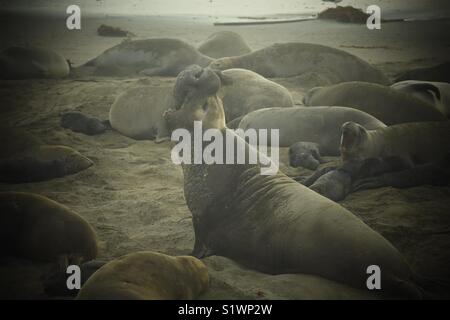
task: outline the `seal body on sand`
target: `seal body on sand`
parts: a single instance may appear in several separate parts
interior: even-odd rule
[[[348,121],[354,121],[366,127],[374,128],[385,127],[383,123],[372,116],[361,111],[350,108],[340,107],[319,107],[315,108],[297,107],[291,108],[273,108],[257,110],[245,116],[240,123],[239,128],[246,130],[250,128],[257,129],[279,129],[279,147],[288,147],[297,142],[310,142],[318,144],[321,155],[339,155],[339,145],[342,125]]]
[[[151,300],[157,300],[194,299],[209,287],[209,278],[206,266],[199,260],[193,257],[187,256],[174,257],[154,252],[137,252],[123,256],[108,263],[95,272],[87,281],[78,293],[77,298],[83,300],[108,300],[112,299]]]
[[[234,32],[228,31],[220,31],[210,35],[198,48],[198,51],[205,55],[215,59],[225,57],[230,57],[243,55],[251,52],[252,50],[245,41],[242,36]]]
[[[380,71],[361,59],[344,51],[333,48],[315,44],[303,43],[284,43],[273,45],[253,52],[248,54],[235,57],[227,57],[216,60],[211,63],[211,67],[215,69],[224,70],[234,68],[242,68],[251,70],[265,77],[290,77],[300,75],[305,73],[314,72],[325,76],[332,83],[337,83],[345,81],[364,81],[385,84],[389,83],[388,79]]]
[[[363,111],[375,117],[387,125],[391,125],[401,123],[423,121],[436,121],[447,120],[445,116],[430,104],[404,93],[385,86],[371,83],[359,82],[347,82],[325,87],[311,89],[305,97],[304,102],[306,106],[322,106],[326,105],[333,106],[342,106],[349,107]]]
[[[340,147],[342,160],[346,161],[353,159],[360,159],[395,156],[409,159],[414,164],[422,164],[442,159],[444,159],[450,150],[450,121],[438,121],[436,122],[421,122],[400,124],[373,130],[368,130],[358,124],[351,122],[345,123],[342,127],[342,134]]]
[[[160,136],[166,136],[165,128],[161,127],[162,123],[162,115],[164,111],[172,107],[174,103],[173,93],[173,86],[167,86],[155,87],[147,86],[145,87],[139,87],[130,89],[119,95],[111,107],[109,114],[109,120],[111,127],[126,136],[136,139],[156,139]]]
[[[193,254],[198,257],[202,257],[213,254],[225,256],[249,267],[271,274],[292,273],[303,273],[312,274],[360,288],[366,288],[367,275],[365,271],[369,265],[376,264],[383,270],[382,281],[384,291],[396,296],[418,297],[416,287],[410,282],[412,274],[410,269],[398,251],[386,240],[341,206],[299,184],[281,173],[273,175],[261,175],[261,166],[257,164],[187,164],[183,164],[185,199],[192,214],[195,234],[195,243]],[[243,144],[246,153],[257,152],[255,148],[251,147],[241,138],[225,127],[224,113],[220,99],[215,94],[202,98],[201,93],[190,103],[186,101],[180,110],[165,114],[168,121],[172,121],[171,128],[179,126],[172,120],[194,118],[202,120],[205,128],[215,128],[224,137],[228,136],[235,139],[236,144]],[[173,116],[173,113],[188,113],[194,116]],[[206,107],[206,112],[198,112]]]
[[[86,63],[83,67],[95,67],[94,74],[104,76],[127,76],[140,74],[150,76],[176,76],[189,65],[196,64],[202,66],[206,66],[213,60],[197,51],[194,47],[178,39],[159,38],[157,39],[135,40],[125,41],[107,50],[96,58]]]
[[[13,129],[1,129],[1,135],[5,138],[0,156],[0,181],[12,183],[41,181],[76,173],[86,169],[93,165],[93,162],[70,147],[58,145],[46,145],[25,132]]]
[[[448,118],[450,117],[450,83],[442,82],[432,82],[424,81],[408,80],[400,82],[391,85],[392,88],[411,95],[427,103],[431,104],[438,110]]]
[[[435,81],[433,82],[450,82],[450,61],[441,64],[430,67],[420,68],[415,69],[407,71],[399,75],[395,80],[397,82],[408,80]]]
[[[69,64],[65,58],[59,54],[51,50],[42,48],[28,46],[26,47],[13,46],[5,49],[0,52],[0,79],[12,79],[47,78],[60,78],[68,76],[70,71],[70,67]]]
[[[61,126],[65,128],[69,129],[75,132],[83,133],[89,135],[94,135],[102,133],[109,127],[107,123],[96,118],[90,117],[83,114],[79,112],[67,112],[61,115]]]
[[[96,257],[98,249],[96,235],[89,223],[76,213],[61,204],[42,196],[36,194],[16,192],[0,192],[0,209],[1,248],[2,256],[12,256],[41,261],[57,261],[62,255],[77,262],[90,260]]]

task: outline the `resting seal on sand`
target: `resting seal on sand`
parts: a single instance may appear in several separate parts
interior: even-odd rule
[[[242,37],[242,36],[234,32],[228,31],[220,31],[212,34],[198,47],[198,51],[205,55],[215,59],[225,57],[230,57],[243,55],[251,52],[251,49]]]
[[[95,258],[98,250],[95,232],[88,222],[76,213],[61,204],[42,196],[36,194],[17,192],[0,192],[0,240],[0,244],[2,256],[11,256],[25,258],[40,261],[58,261],[62,256],[77,264]]]
[[[79,112],[66,112],[61,115],[61,120],[60,122],[62,127],[69,129],[75,132],[83,133],[89,135],[94,135],[102,133],[108,128],[110,127],[108,121],[102,121],[96,118],[90,117],[83,114]]]
[[[0,79],[12,79],[47,78],[60,78],[68,76],[70,71],[70,67],[69,64],[65,58],[59,54],[51,50],[42,48],[28,46],[26,47],[13,46],[5,49],[0,52]]]
[[[373,116],[388,125],[410,122],[425,121],[439,121],[447,120],[445,116],[430,104],[388,87],[364,82],[347,82],[325,87],[314,88],[309,91],[304,100],[304,104],[308,106],[342,106],[349,107],[363,111]]]
[[[111,127],[126,136],[136,139],[156,139],[159,141],[160,137],[166,137],[167,133],[162,119],[162,115],[165,110],[172,108],[174,104],[173,91],[173,86],[163,86],[157,87],[148,86],[144,87],[139,87],[130,89],[119,95],[111,107],[109,114],[109,120]]]
[[[94,74],[105,76],[121,76],[138,75],[138,74],[150,76],[176,76],[189,65],[196,64],[202,66],[206,66],[214,60],[200,53],[192,46],[178,39],[173,39],[161,38],[159,39],[133,40],[125,41],[107,50],[96,58],[86,63],[83,67],[95,67]]]
[[[242,68],[251,70],[265,77],[290,77],[299,75],[310,72],[316,72],[319,74],[323,74],[333,83],[337,83],[345,81],[364,81],[385,84],[389,83],[388,79],[378,70],[366,62],[355,56],[344,51],[333,48],[315,44],[303,43],[284,43],[273,45],[253,52],[248,54],[235,57],[229,57],[218,59],[211,63],[211,67],[215,69],[222,70],[234,68]]]
[[[376,264],[382,269],[382,291],[397,296],[417,297],[418,293],[416,288],[411,282],[411,271],[399,252],[385,239],[344,208],[301,185],[281,173],[269,176],[261,174],[261,167],[257,164],[210,164],[183,164],[185,199],[192,214],[195,234],[195,244],[193,253],[197,258],[215,254],[224,256],[255,269],[272,274],[291,273],[304,273],[317,275],[359,288],[366,288],[367,275],[365,271],[369,265]],[[187,119],[203,120],[203,127],[218,129],[224,138],[226,133],[244,147],[247,153],[258,152],[233,132],[225,128],[224,113],[221,101],[215,93],[204,94],[200,87],[198,96],[191,95],[192,101],[186,101],[180,110],[165,114],[172,128],[189,128]],[[177,118],[181,120],[180,127],[176,122]],[[216,75],[211,72],[209,76]]]
[[[70,147],[58,145],[45,145],[27,133],[12,129],[2,129],[0,133],[4,140],[0,157],[0,181],[12,183],[29,182],[41,181],[76,173],[86,169],[93,165],[93,162]]]
[[[252,112],[245,116],[238,126],[244,130],[251,128],[256,129],[279,129],[279,147],[288,147],[299,141],[304,142],[310,142],[318,144],[319,151],[321,155],[339,155],[339,145],[342,125],[348,121],[354,121],[368,127],[373,128],[386,127],[383,123],[372,116],[361,111],[350,108],[340,107],[319,107],[315,108],[297,107],[290,108],[275,108],[263,109]]]
[[[108,300],[112,299],[151,300],[178,300],[194,299],[209,287],[209,278],[206,266],[199,260],[193,257],[187,256],[174,257],[154,252],[136,252],[121,257],[110,262],[103,266],[90,277],[78,293],[77,299],[84,300]]]
[[[301,166],[310,170],[316,170],[320,164],[325,162],[321,157],[319,148],[320,148],[319,144],[310,142],[297,142],[290,146],[289,151],[289,162],[290,166],[295,167],[299,167]]]
[[[443,114],[448,118],[450,117],[450,83],[442,82],[431,82],[423,81],[407,80],[409,81],[404,81],[393,84],[391,88],[411,95],[423,101],[432,105]]]
[[[394,156],[409,159],[414,164],[422,164],[444,159],[450,150],[450,121],[438,121],[436,122],[423,122],[399,124],[388,127],[371,130],[367,130],[362,126],[353,122],[345,123],[342,127],[342,134],[340,148],[342,160],[346,161],[353,159],[361,159],[381,157],[383,158]]]
[[[415,69],[407,71],[399,75],[395,80],[397,82],[408,80],[434,81],[437,82],[450,82],[450,61],[435,66]]]

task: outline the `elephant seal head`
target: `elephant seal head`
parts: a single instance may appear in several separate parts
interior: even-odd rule
[[[365,151],[367,147],[368,133],[366,129],[362,126],[356,123],[352,122],[347,122],[342,125],[340,147],[341,157],[343,161],[347,161],[351,159],[359,159],[364,158]]]

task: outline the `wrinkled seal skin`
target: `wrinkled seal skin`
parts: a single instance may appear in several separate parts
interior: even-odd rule
[[[0,192],[0,248],[3,256],[20,257],[40,261],[56,261],[64,255],[77,263],[94,259],[98,251],[97,238],[94,230],[86,220],[66,207],[50,199],[36,194],[17,192]]]
[[[150,76],[176,76],[183,70],[190,65],[195,64],[202,66],[206,66],[213,60],[197,51],[194,47],[178,39],[159,38],[155,39],[135,40],[125,41],[107,50],[96,58],[86,63],[83,67],[95,67],[94,74],[104,76],[121,76],[138,75],[138,74]]]
[[[372,83],[358,82],[352,81],[324,87],[319,87],[311,89],[304,98],[304,105],[313,107],[320,106],[342,106],[357,109],[367,113],[373,116],[388,125],[410,122],[427,121],[447,121],[446,117],[431,104],[413,97],[407,94],[388,87]]]
[[[47,49],[29,46],[25,47],[14,46],[5,49],[0,52],[0,79],[14,80],[36,78],[62,78],[68,76],[70,71],[70,66],[66,59],[58,53]]]
[[[245,54],[250,53],[252,50],[245,41],[242,36],[234,32],[228,31],[220,31],[210,35],[198,48],[198,51],[210,57],[215,59],[225,57],[239,56]]]
[[[395,296],[408,297],[418,297],[419,293],[410,280],[412,276],[411,270],[399,252],[385,239],[344,208],[299,184],[282,173],[270,176],[261,175],[260,166],[249,164],[211,164],[183,164],[185,199],[192,214],[195,234],[195,244],[193,253],[197,258],[215,254],[224,256],[255,269],[271,274],[292,273],[307,273],[317,275],[359,288],[366,288],[366,268],[370,265],[375,264],[381,267],[383,290]],[[186,113],[191,114],[206,107],[206,112],[203,117],[207,127],[214,123],[223,135],[228,134],[245,144],[246,153],[257,151],[226,128],[224,119],[219,119],[224,113],[218,96],[205,96],[199,89],[196,103],[197,107],[187,103],[171,115],[179,112],[180,116],[170,117],[172,127],[185,127],[185,122],[178,126],[175,119],[186,119]]]
[[[187,256],[174,257],[154,252],[147,252],[143,251],[129,254],[109,262],[94,273],[86,282],[77,295],[78,300],[117,300],[179,300],[194,299],[209,287],[209,278],[206,266],[199,260],[193,257]]]
[[[223,70],[234,68],[242,68],[251,70],[265,77],[278,77],[282,78],[296,76],[309,72],[316,72],[326,76],[331,83],[337,83],[347,81],[363,81],[384,84],[388,84],[389,80],[380,71],[361,59],[347,52],[326,46],[315,44],[294,42],[277,44],[243,55],[236,57],[227,57],[215,60],[210,66],[214,69]]]

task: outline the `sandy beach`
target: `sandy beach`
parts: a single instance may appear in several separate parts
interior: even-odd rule
[[[0,184],[0,191],[23,191],[41,194],[59,202],[76,211],[93,225],[100,241],[100,259],[109,260],[131,252],[149,250],[175,255],[189,255],[193,247],[194,237],[191,216],[183,195],[183,176],[181,168],[171,162],[169,143],[156,144],[152,141],[134,140],[111,130],[99,136],[88,136],[62,128],[59,123],[61,112],[76,111],[107,120],[110,107],[116,97],[129,88],[140,86],[167,86],[174,83],[175,78],[163,77],[116,78],[88,77],[56,80],[34,80],[0,81],[0,107],[2,126],[24,128],[47,144],[60,144],[72,147],[93,161],[93,166],[77,174],[36,183]],[[213,27],[211,18],[204,16],[92,16],[83,17],[81,30],[66,30],[64,16],[23,14],[12,16],[3,13],[0,17],[0,36],[2,48],[15,44],[29,44],[46,47],[62,54],[77,66],[82,64],[123,40],[119,38],[98,37],[96,30],[102,23],[131,31],[139,38],[177,38],[197,46],[212,33],[221,30],[235,31],[244,37],[252,49],[259,49],[274,43],[299,41],[331,46],[351,53],[373,64],[390,76],[409,69],[437,64],[447,60],[450,54],[450,20],[383,23],[381,30],[370,31],[363,25],[339,23],[319,20],[278,25],[225,27]],[[341,204],[390,241],[405,257],[415,271],[422,276],[450,281],[450,187],[421,186],[405,189],[383,188],[350,194]],[[205,259],[212,280],[210,290],[200,297],[206,299],[284,299],[369,298],[366,293],[307,275],[266,275],[245,268],[224,257],[210,257]],[[7,283],[0,288],[0,296],[11,298],[48,298],[42,290],[36,268],[26,264],[17,265],[17,261],[7,261],[0,266],[0,273]],[[291,91],[296,101],[300,101],[308,88],[288,79],[274,79]],[[305,169],[295,169],[288,166],[287,150],[282,148],[282,171],[291,176],[311,173]],[[439,298],[450,297],[450,291],[434,293]],[[48,266],[41,265],[39,270],[45,271]]]

